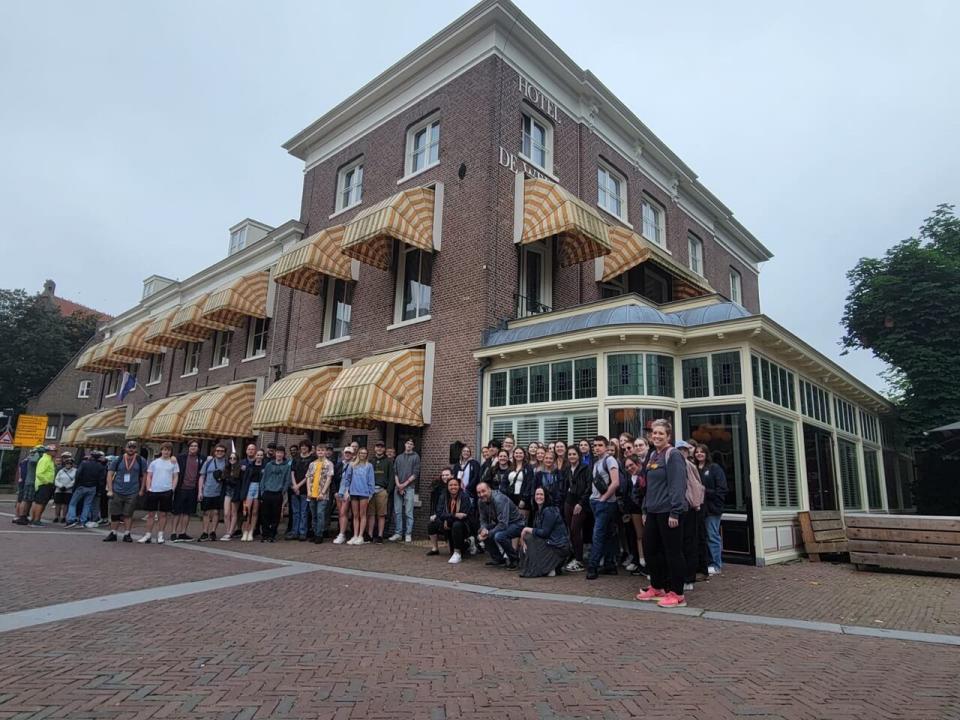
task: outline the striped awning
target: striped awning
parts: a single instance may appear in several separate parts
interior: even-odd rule
[[[200,399],[206,391],[196,391],[173,398],[171,402],[165,405],[153,419],[149,432],[144,438],[155,440],[183,440],[186,436],[183,431],[186,418],[189,412]]]
[[[205,318],[203,314],[204,307],[211,294],[202,294],[181,306],[173,317],[170,327],[171,331],[186,337],[189,341],[196,342],[202,341],[211,335],[215,331],[232,329],[230,325]]]
[[[281,256],[275,267],[273,278],[276,283],[316,295],[320,295],[324,276],[345,280],[353,279],[351,268],[352,259],[341,251],[341,244],[346,226],[338,225],[315,233]]]
[[[134,361],[128,358],[118,356],[114,351],[116,340],[112,338],[99,343],[95,348],[90,361],[91,365],[99,369],[100,372],[109,372],[113,370],[124,368],[125,366]]]
[[[148,357],[157,351],[146,343],[145,337],[152,323],[148,321],[144,321],[116,335],[110,352],[111,357],[121,360],[124,364]]]
[[[611,250],[611,244],[608,238],[608,227],[595,209],[566,190],[556,183],[546,180],[528,177],[524,179],[523,198],[523,222],[520,243],[527,244],[558,235],[558,262],[561,267],[573,265],[608,254]]]
[[[368,357],[347,368],[343,369],[327,391],[322,414],[322,420],[325,424],[355,427],[365,426],[372,422],[390,422],[414,426],[423,426],[423,404],[425,351],[421,349],[407,349]]]
[[[177,348],[194,339],[180,332],[172,330],[172,322],[181,307],[177,306],[165,311],[155,318],[148,329],[145,338],[147,344],[156,348]]]
[[[152,430],[154,421],[167,405],[177,398],[162,398],[146,405],[139,410],[133,418],[128,426],[126,436],[131,439],[145,439],[151,437]]]
[[[84,426],[97,413],[92,413],[82,416],[80,416],[64,429],[61,437],[60,444],[66,446],[76,447],[82,444],[80,440]]]
[[[81,354],[76,364],[76,369],[87,372],[108,372],[109,370],[102,369],[93,363],[93,356],[96,351],[98,346],[101,343],[96,343],[86,348]]]
[[[341,373],[342,367],[338,365],[319,367],[295,372],[272,384],[257,404],[254,412],[253,427],[254,431],[271,431],[290,434],[297,434],[314,430],[334,430],[338,427],[324,423],[321,419],[324,402],[328,389]]]
[[[252,437],[253,433],[251,425],[256,391],[256,384],[252,382],[241,382],[204,391],[188,412],[182,428],[182,435],[186,437],[215,439]]]
[[[680,299],[698,296],[715,292],[706,279],[675,261],[663,248],[647,240],[638,234],[617,226],[610,226],[608,231],[612,246],[612,252],[603,258],[603,269],[601,281],[606,282],[624,273],[644,262],[651,261],[674,277],[674,297]]]
[[[201,319],[211,322],[236,327],[242,326],[249,317],[266,318],[267,293],[269,280],[269,271],[264,270],[238,278],[209,295],[202,308]]]
[[[389,269],[392,256],[394,239],[427,251],[433,251],[433,228],[435,193],[431,188],[413,188],[400,192],[360,213],[346,225],[341,247],[343,253],[364,263],[385,270]]]
[[[125,432],[126,405],[122,405],[105,409],[80,417],[64,429],[60,444],[68,446],[90,446],[113,445],[121,443]],[[99,431],[99,437],[89,435]]]

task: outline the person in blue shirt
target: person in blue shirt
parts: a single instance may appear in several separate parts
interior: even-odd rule
[[[520,577],[554,577],[567,561],[571,553],[571,545],[568,533],[559,509],[551,503],[543,487],[538,487],[534,493],[535,515],[533,527],[523,528],[520,540],[522,550],[520,568]]]
[[[352,464],[347,491],[351,499],[351,505],[353,516],[353,524],[354,536],[345,544],[360,545],[365,543],[363,535],[366,528],[367,516],[367,508],[370,499],[375,489],[375,477],[372,463],[368,463],[368,450],[364,446],[357,449],[357,460]]]

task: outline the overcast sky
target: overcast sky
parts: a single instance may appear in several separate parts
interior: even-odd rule
[[[0,10],[0,287],[39,290],[45,278],[55,278],[58,294],[115,315],[139,301],[142,278],[153,273],[182,279],[226,255],[229,226],[248,216],[275,226],[299,214],[303,164],[280,149],[282,143],[469,8],[466,0],[346,3],[308,2],[60,2],[1,0]],[[876,388],[881,364],[865,353],[840,357],[838,343],[847,272],[861,255],[875,256],[914,232],[937,203],[957,201],[960,194],[959,57],[956,47],[960,2],[939,2],[625,2],[589,3],[552,0],[520,0],[519,6],[580,65],[590,69],[657,134],[776,256],[760,273],[764,312]]]

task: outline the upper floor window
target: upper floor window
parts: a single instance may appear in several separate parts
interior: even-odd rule
[[[408,132],[407,143],[406,175],[415,173],[437,164],[439,160],[440,125],[439,119],[433,119],[415,126]]]
[[[517,318],[550,311],[552,300],[552,266],[550,248],[544,241],[523,245],[519,248],[520,258],[519,290],[517,302]]]
[[[642,236],[648,240],[662,247],[665,245],[664,234],[664,211],[662,207],[649,198],[644,197],[641,205],[642,217]]]
[[[151,354],[149,361],[148,378],[147,383],[150,384],[158,382],[161,380],[163,360],[164,357],[162,353]]]
[[[54,440],[58,438],[58,433],[59,427],[55,424],[51,424],[48,419],[48,425],[46,429],[45,438],[49,440]]]
[[[398,311],[395,321],[400,322],[430,315],[431,303],[433,254],[405,244],[400,245],[397,281],[397,299]]]
[[[730,300],[735,303],[742,304],[742,278],[740,273],[735,269],[731,268],[729,276],[730,286]]]
[[[751,364],[754,396],[781,406],[790,410],[796,410],[796,405],[794,383],[795,377],[794,373],[757,355],[751,355]]]
[[[700,275],[704,275],[703,244],[700,239],[691,233],[688,236],[688,245],[689,267],[692,271]]]
[[[522,155],[536,166],[548,173],[552,172],[552,145],[553,135],[552,126],[531,112],[523,112],[522,117],[522,134],[521,151]]]
[[[326,312],[324,341],[349,337],[351,332],[353,283],[339,279],[327,282]]]
[[[118,393],[122,371],[118,370],[114,370],[106,374],[104,382],[104,394],[106,397],[110,397]]]
[[[199,368],[199,363],[201,343],[197,342],[192,342],[187,344],[185,351],[185,357],[184,362],[183,375],[190,375],[198,372]]]
[[[247,343],[245,356],[247,359],[264,356],[266,353],[269,323],[269,319],[265,318],[250,318],[248,326]]]
[[[218,331],[214,337],[214,343],[211,369],[229,365],[229,351],[233,336],[233,331]]]
[[[92,385],[92,380],[82,380],[79,384],[78,393],[77,397],[81,399],[85,399],[90,397],[90,393]]]
[[[598,168],[598,205],[609,213],[625,222],[627,218],[626,189],[626,182],[623,177],[606,165],[601,164]]]
[[[337,180],[337,193],[336,210],[338,211],[350,208],[362,202],[363,173],[363,159],[359,158],[340,169]]]
[[[247,227],[243,227],[231,233],[230,237],[229,254],[232,254],[244,248],[245,247]]]

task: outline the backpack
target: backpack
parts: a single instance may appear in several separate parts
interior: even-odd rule
[[[699,472],[695,466],[684,458],[686,469],[686,482],[687,486],[685,498],[690,508],[696,510],[700,509],[704,502],[705,496],[705,489],[701,481]],[[670,453],[676,449],[671,446],[667,453],[667,461],[669,461]]]

